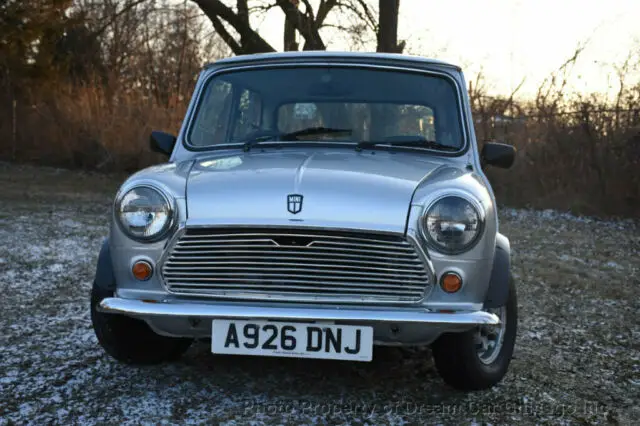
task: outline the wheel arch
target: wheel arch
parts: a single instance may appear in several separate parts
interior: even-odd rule
[[[109,291],[115,291],[116,287],[116,283],[110,250],[109,239],[106,237],[102,244],[97,263],[95,277],[95,285],[102,290]]]
[[[502,306],[507,303],[509,292],[509,282],[511,278],[510,272],[511,266],[510,243],[507,237],[497,232],[496,239],[496,243],[494,257],[489,286],[484,303],[484,308],[496,308]]]

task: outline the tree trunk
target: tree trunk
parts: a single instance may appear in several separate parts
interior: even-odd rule
[[[289,18],[285,18],[284,31],[284,42],[283,46],[285,51],[297,51],[299,47],[296,38],[296,32],[295,25],[291,22]]]
[[[404,47],[404,42],[398,44],[397,36],[398,28],[399,4],[400,0],[379,0],[379,24],[377,38],[377,52],[401,53]]]
[[[404,46],[404,42],[398,45],[397,34],[398,30],[399,0],[379,0],[379,10],[377,40],[377,52],[396,53],[402,53]],[[393,134],[393,130],[388,128],[389,123],[396,123],[395,116],[396,110],[385,105],[379,105],[372,108],[372,125],[371,132],[372,138],[377,139]]]

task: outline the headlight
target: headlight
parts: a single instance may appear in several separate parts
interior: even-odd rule
[[[421,227],[423,235],[432,248],[440,252],[448,254],[457,254],[467,251],[472,248],[481,236],[484,226],[484,218],[473,204],[464,198],[456,196],[446,196],[432,204],[422,219]]]
[[[167,198],[159,191],[151,187],[145,186],[139,186],[133,188],[124,194],[119,200],[116,205],[116,215],[119,222],[123,229],[131,238],[142,241],[148,241],[153,240],[161,236],[168,230],[172,223],[173,211],[172,206]]]

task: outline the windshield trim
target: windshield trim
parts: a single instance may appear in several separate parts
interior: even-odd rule
[[[194,94],[196,102],[188,112],[187,122],[183,132],[182,144],[185,149],[192,152],[204,152],[235,148],[240,149],[244,147],[244,142],[236,142],[203,146],[197,146],[189,143],[189,138],[198,112],[202,103],[202,97],[205,89],[212,80],[220,75],[237,71],[303,67],[361,68],[388,71],[405,72],[435,76],[447,79],[453,85],[456,95],[456,102],[459,114],[458,119],[461,126],[462,146],[456,151],[448,151],[431,148],[425,148],[396,145],[377,145],[376,149],[381,147],[406,150],[414,152],[431,153],[449,157],[456,157],[464,155],[468,151],[470,138],[461,89],[457,80],[447,72],[402,66],[355,63],[326,62],[310,62],[272,63],[223,67],[213,70],[205,77]],[[281,145],[294,145],[304,143],[319,143],[303,140],[290,142],[276,141],[266,141],[260,146]],[[355,147],[358,142],[330,141],[324,140],[322,145],[327,144],[335,146]]]

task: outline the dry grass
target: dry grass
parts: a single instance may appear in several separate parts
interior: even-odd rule
[[[175,102],[169,106],[164,106],[135,92],[112,94],[106,89],[94,87],[63,87],[30,96],[33,101],[18,103],[15,112],[16,127],[15,142],[3,144],[0,156],[26,162],[85,169],[134,171],[160,160],[148,148],[148,140],[151,130],[163,130],[176,133],[186,110],[185,102]],[[13,141],[14,137],[7,131],[9,127],[6,123],[1,127],[5,132],[5,141]]]
[[[640,119],[633,119],[616,127],[607,129],[601,124],[613,116],[613,112],[592,113],[584,120],[551,115],[521,123],[502,125],[490,130],[487,138],[480,131],[479,140],[490,139],[500,139],[512,144],[518,149],[517,159],[512,169],[504,171],[489,168],[487,172],[499,197],[506,205],[539,209],[550,208],[590,215],[640,217]]]

